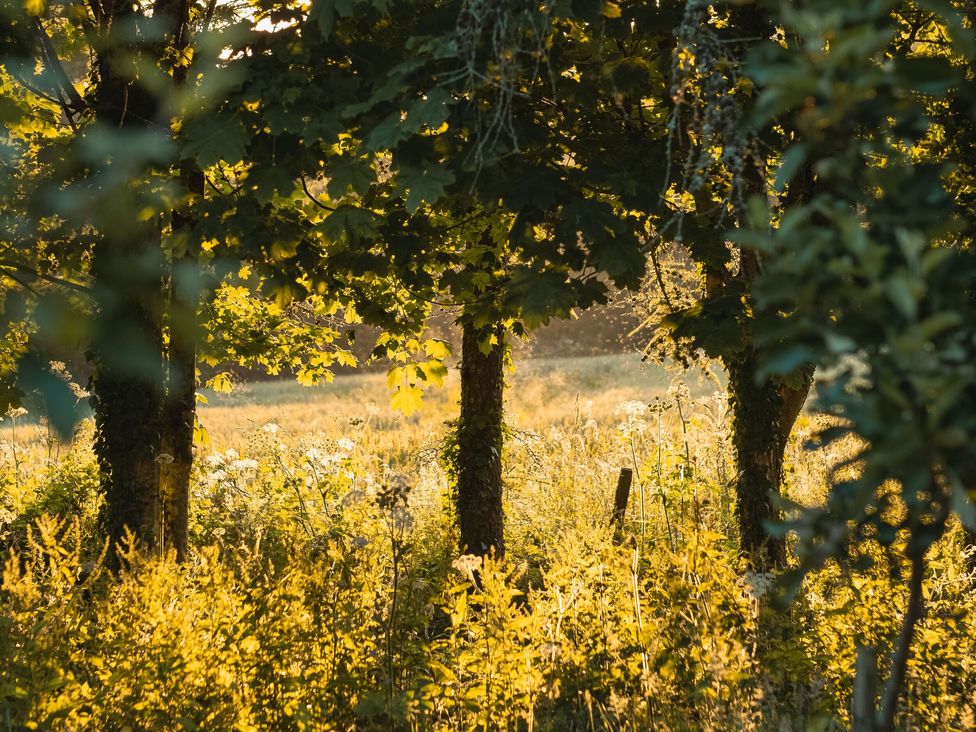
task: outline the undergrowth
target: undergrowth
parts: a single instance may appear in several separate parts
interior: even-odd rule
[[[0,605],[0,729],[615,730],[826,730],[846,728],[856,646],[891,644],[904,604],[897,564],[876,547],[849,568],[833,564],[807,578],[791,605],[780,605],[774,577],[747,573],[737,554],[729,484],[731,477],[725,400],[717,393],[694,397],[680,382],[652,402],[626,401],[613,408],[584,401],[539,404],[536,419],[510,425],[506,454],[507,556],[493,561],[459,556],[439,454],[440,435],[428,423],[382,417],[374,407],[330,433],[292,434],[274,421],[250,426],[230,448],[199,446],[193,483],[190,561],[183,565],[125,547],[121,573],[109,575],[98,525],[97,480],[88,431],[55,456],[41,438],[4,443],[0,537],[5,553]],[[963,730],[976,726],[976,609],[957,538],[940,545],[925,586],[928,609],[912,655],[902,729]],[[789,497],[803,504],[822,498],[827,467],[841,457],[804,450],[805,417],[789,452]],[[614,480],[620,467],[637,468],[623,540],[615,544],[609,525]]]

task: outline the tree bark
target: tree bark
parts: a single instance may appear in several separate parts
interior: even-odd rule
[[[159,534],[159,473],[157,460],[160,434],[160,414],[163,391],[161,227],[157,218],[141,222],[133,212],[103,210],[97,223],[102,236],[94,248],[91,271],[96,320],[89,356],[93,366],[92,395],[96,426],[95,449],[104,496],[103,525],[114,546],[130,530],[143,548],[154,549]],[[127,56],[143,54],[147,48],[140,41],[122,40],[117,33],[140,12],[133,4],[119,0],[104,2],[99,27],[102,35],[94,66],[96,84],[91,104],[104,131],[90,134],[112,134],[111,130],[151,130],[157,116],[158,105],[152,93],[123,73]],[[100,191],[107,202],[113,191]],[[97,185],[97,171],[92,182]]]
[[[162,416],[160,483],[163,543],[166,548],[175,550],[177,561],[185,561],[188,549],[189,489],[193,457],[193,441],[196,399],[196,357],[198,329],[198,310],[200,295],[198,249],[192,237],[193,220],[182,212],[175,212],[172,223],[174,234],[191,234],[181,243],[177,242],[179,254],[174,254],[171,266],[167,320],[169,333],[169,345],[167,371],[167,389]],[[181,181],[188,194],[198,196],[205,194],[203,173],[187,162],[181,169]]]
[[[94,447],[100,470],[101,489],[104,495],[103,524],[113,546],[124,538],[128,528],[144,548],[151,549],[156,545],[158,530],[159,475],[157,457],[160,431],[159,418],[162,395],[162,356],[161,317],[158,300],[161,270],[152,260],[159,252],[159,241],[155,253],[147,253],[148,242],[139,241],[130,246],[113,246],[113,241],[103,241],[96,248],[93,260],[93,289],[97,310],[96,334],[89,354],[93,364],[92,393],[96,430]],[[132,263],[142,257],[142,264],[135,273]]]
[[[461,551],[481,556],[493,553],[500,557],[504,552],[501,456],[503,443],[504,331],[502,326],[479,329],[465,322],[462,332],[461,391],[460,418],[457,432],[458,452],[456,466],[457,474],[456,497],[460,536]],[[483,351],[481,345],[493,337],[497,340]]]
[[[758,354],[751,348],[743,359],[729,360],[726,365],[729,377],[728,389],[733,419],[733,440],[737,464],[735,491],[737,500],[736,511],[741,549],[752,567],[762,572],[785,566],[786,550],[784,537],[770,535],[764,525],[780,519],[775,499],[780,495],[784,454],[789,436],[809,392],[813,375],[804,375],[801,386],[793,388],[770,381],[757,383]]]

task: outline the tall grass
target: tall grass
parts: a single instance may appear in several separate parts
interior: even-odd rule
[[[459,556],[440,453],[456,395],[456,383],[430,396],[422,414],[408,418],[387,409],[381,378],[357,375],[323,390],[303,391],[291,385],[256,385],[235,396],[217,395],[200,413],[210,439],[197,447],[191,522],[192,559],[185,565],[131,551],[117,579],[102,570],[96,475],[87,426],[70,447],[52,453],[42,425],[5,432],[0,537],[6,549],[0,610],[0,729],[618,730],[843,729],[847,722],[856,646],[891,643],[904,601],[894,562],[878,547],[865,546],[861,571],[832,564],[807,580],[789,609],[776,606],[774,577],[746,573],[737,555],[729,482],[733,475],[725,399],[707,379],[690,385],[622,358],[528,363],[510,377],[505,479],[508,554],[492,561]],[[909,692],[900,724],[905,729],[972,729],[976,723],[976,610],[955,539],[942,544],[925,587],[930,605],[910,667]],[[801,504],[822,500],[828,466],[843,456],[804,450],[803,437],[815,426],[804,416],[789,452],[788,493]],[[622,466],[636,470],[623,540],[615,544],[609,525],[615,477]]]

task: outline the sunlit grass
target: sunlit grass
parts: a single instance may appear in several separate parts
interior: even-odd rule
[[[457,378],[429,393],[422,411],[408,418],[389,409],[383,374],[343,375],[332,384],[308,389],[285,381],[249,385],[230,394],[211,394],[199,413],[210,441],[197,444],[191,503],[191,562],[136,559],[120,582],[110,582],[97,567],[97,480],[87,424],[73,446],[51,442],[43,426],[24,424],[3,433],[0,539],[19,557],[8,562],[0,596],[0,719],[44,729],[241,729],[840,730],[847,724],[856,645],[891,643],[904,602],[902,586],[879,546],[863,547],[875,565],[854,574],[832,565],[808,579],[789,611],[770,604],[772,578],[748,574],[736,551],[728,407],[719,383],[640,364],[635,356],[524,361],[507,379],[508,435],[504,466],[507,558],[484,569],[482,589],[470,586],[467,561],[459,561],[447,481],[438,456],[456,412]],[[910,666],[905,729],[964,730],[976,725],[976,615],[955,539],[942,543],[926,585],[931,603]],[[804,416],[788,451],[787,492],[808,504],[823,499],[827,465],[843,456],[806,450],[804,441],[816,424]],[[612,543],[609,522],[615,478],[623,466],[636,470],[622,544]]]

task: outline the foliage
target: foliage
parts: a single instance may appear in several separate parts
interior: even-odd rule
[[[16,724],[62,727],[345,729],[658,729],[842,728],[847,722],[856,645],[893,642],[905,596],[878,544],[865,548],[877,562],[864,572],[831,564],[808,577],[793,608],[771,619],[759,598],[770,591],[770,576],[745,575],[727,533],[733,524],[722,475],[731,463],[723,395],[663,389],[654,409],[632,398],[619,404],[591,387],[595,403],[572,405],[570,389],[529,380],[513,385],[527,415],[509,424],[508,462],[506,505],[511,527],[505,563],[459,557],[446,507],[448,482],[437,463],[434,426],[448,413],[448,399],[417,423],[384,409],[364,414],[362,391],[322,403],[330,414],[351,415],[320,435],[292,432],[261,416],[283,410],[281,405],[206,408],[203,417],[217,440],[234,439],[201,457],[194,477],[193,558],[186,565],[133,553],[117,580],[101,572],[101,545],[82,528],[93,506],[51,506],[63,517],[34,519],[7,560],[0,598],[0,648],[8,662],[0,670],[0,715]],[[932,603],[909,671],[905,729],[965,729],[972,724],[976,624],[954,534],[935,558],[925,586]],[[803,451],[802,442],[818,425],[806,421],[790,450],[789,493],[797,501],[816,503],[825,490],[822,462],[841,458]],[[41,431],[20,435],[21,457],[36,477],[13,512],[33,517],[58,479],[32,467],[47,459]],[[613,471],[636,457],[640,477],[628,508],[627,541],[616,546],[608,529]],[[84,436],[66,463],[93,466]],[[309,404],[282,418],[308,420]],[[378,376],[367,393],[374,398],[384,391]],[[690,423],[684,433],[675,400]],[[470,572],[477,568],[481,585],[472,587]],[[241,438],[240,424],[257,423]],[[401,564],[394,581],[394,548]]]

